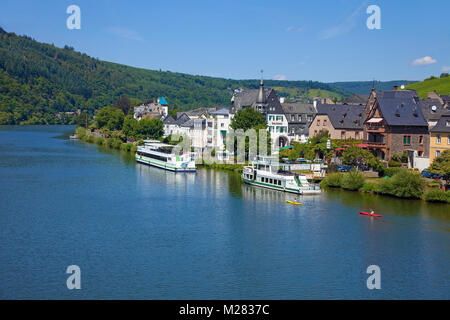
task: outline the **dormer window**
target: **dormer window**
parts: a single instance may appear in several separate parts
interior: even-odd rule
[[[321,119],[317,120],[317,126],[320,126],[321,121],[319,120]]]

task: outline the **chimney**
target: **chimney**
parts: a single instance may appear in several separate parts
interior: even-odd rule
[[[395,91],[398,90],[398,86],[396,85],[394,86],[393,87],[394,92]]]
[[[285,97],[280,97],[280,103],[284,103],[285,101]]]

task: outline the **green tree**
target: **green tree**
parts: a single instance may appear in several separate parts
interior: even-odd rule
[[[125,116],[122,129],[123,133],[129,138],[135,138],[138,131],[138,124],[139,126],[138,120],[134,119],[135,118],[131,115],[126,115],[128,116]]]
[[[230,124],[231,128],[235,130],[239,129],[243,129],[245,131],[251,128],[254,128],[258,126],[263,125],[267,126],[266,122],[266,118],[262,114],[251,107],[247,107],[238,111],[237,111]]]
[[[442,175],[443,177],[447,182],[450,181],[450,150],[445,150],[439,157],[435,158],[433,162],[430,167],[430,172],[436,174]]]
[[[122,127],[124,119],[124,114],[122,110],[114,108],[115,107],[106,107],[102,109],[101,109],[96,116],[96,121],[99,128],[105,128],[111,130],[118,130],[122,129]]]
[[[138,121],[137,132],[137,137],[145,139],[146,138],[156,139],[160,138],[164,134],[164,130],[163,123],[160,119],[155,118],[151,119],[147,119],[145,118]]]

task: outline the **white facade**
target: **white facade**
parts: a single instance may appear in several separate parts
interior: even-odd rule
[[[279,146],[279,140],[280,138],[287,141],[284,142],[288,143],[289,139],[288,138],[288,122],[285,115],[283,114],[272,114],[268,113],[267,116],[266,120],[270,134],[272,142],[275,146]]]

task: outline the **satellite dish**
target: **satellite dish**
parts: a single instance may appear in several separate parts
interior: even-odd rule
[[[436,112],[437,108],[436,105],[433,105],[431,108],[433,112]]]
[[[401,85],[401,86],[402,91],[405,87],[405,85]]]

